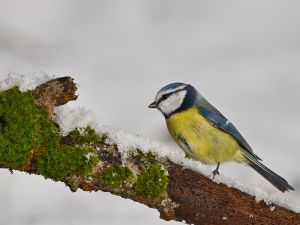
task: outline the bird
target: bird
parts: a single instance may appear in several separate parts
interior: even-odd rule
[[[280,191],[283,192],[291,190],[295,190],[286,180],[262,164],[261,159],[254,152],[245,139],[234,125],[199,93],[192,85],[178,82],[174,82],[162,87],[157,93],[154,101],[147,107],[152,108],[156,108],[164,115],[169,133],[176,143],[185,153],[188,158],[202,162],[204,164],[217,165],[215,170],[213,170],[213,180],[219,172],[219,167],[221,163],[232,161],[244,164],[251,167],[261,175]]]

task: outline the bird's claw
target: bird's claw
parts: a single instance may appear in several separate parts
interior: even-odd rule
[[[216,168],[213,172],[213,178],[214,180],[215,176],[220,174],[218,170]]]

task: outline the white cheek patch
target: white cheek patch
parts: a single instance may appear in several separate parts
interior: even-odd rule
[[[185,90],[181,90],[183,91],[176,92],[172,94],[166,99],[160,102],[158,106],[158,107],[165,115],[169,115],[173,112],[177,110],[182,104],[187,93],[187,91]]]
[[[188,85],[184,84],[178,87],[173,89],[169,89],[165,91],[159,92],[156,97],[156,103],[163,95],[171,93],[185,88],[185,87]]]

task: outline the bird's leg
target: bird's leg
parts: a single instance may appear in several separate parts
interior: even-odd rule
[[[218,161],[216,169],[213,171],[213,180],[218,173],[219,176],[219,171],[218,171],[220,163]]]

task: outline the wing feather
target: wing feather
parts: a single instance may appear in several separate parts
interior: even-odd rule
[[[217,110],[212,106],[210,108],[207,102],[206,107],[202,106],[198,106],[199,113],[211,124],[217,128],[229,134],[236,139],[236,140],[242,148],[242,149],[246,151],[255,157],[256,159],[261,160],[253,151],[251,147],[233,124]]]

